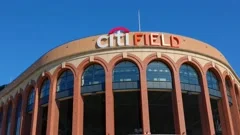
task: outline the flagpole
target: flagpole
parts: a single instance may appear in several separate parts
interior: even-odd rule
[[[139,29],[138,27],[140,33],[141,30],[141,26],[140,19],[140,10],[138,10],[138,25]]]

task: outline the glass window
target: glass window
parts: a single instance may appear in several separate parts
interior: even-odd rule
[[[57,83],[57,92],[60,92],[70,90],[72,91],[73,90],[74,80],[73,74],[71,70],[67,70],[63,72],[60,76]]]
[[[36,90],[32,89],[28,97],[28,104],[27,108],[28,112],[31,111],[32,111],[34,102],[35,91]]]
[[[219,84],[218,80],[214,73],[212,71],[208,71],[207,74],[207,76],[208,88],[211,89],[215,90],[220,91]]]
[[[128,61],[123,61],[116,65],[113,71],[113,89],[124,89],[139,88],[139,70],[137,66],[133,63]]]
[[[45,97],[49,95],[50,83],[49,79],[45,79],[42,85],[41,90],[40,98],[41,98]]]
[[[139,72],[138,67],[133,63],[128,61],[124,61],[116,65],[113,71],[113,82],[124,82],[135,81],[139,81]]]
[[[32,89],[28,98],[28,105],[30,105],[34,103],[34,94],[35,96],[34,92],[34,88],[33,91]]]
[[[185,64],[183,64],[180,69],[180,77],[181,83],[183,83],[195,85],[199,85],[199,80],[198,75],[196,71],[192,66]]]
[[[201,90],[199,82],[199,78],[197,73],[195,69],[191,66],[187,64],[183,64],[180,69],[179,75],[180,73],[180,79],[182,90],[193,91],[195,91],[200,92]]]
[[[148,88],[161,88],[172,89],[172,77],[171,72],[167,65],[159,61],[156,61],[152,62],[148,65],[147,70],[147,74]]]
[[[211,96],[220,97],[221,97],[220,87],[219,86],[219,82],[216,76],[213,72],[209,70],[208,72],[207,70],[207,81],[208,85],[209,93]]]
[[[85,69],[85,70],[82,77],[82,86],[86,86],[99,84],[103,84],[105,81],[105,72],[102,66],[97,64],[93,64],[95,65],[92,65]]]
[[[226,87],[226,88],[228,99],[229,103],[230,101],[230,106],[232,104],[231,91],[231,84],[229,80],[227,78],[225,82],[226,84],[225,83]]]
[[[20,130],[21,126],[20,128],[21,124],[21,113],[22,103],[22,99],[20,98],[18,102],[16,113],[16,122],[15,135],[20,135]]]
[[[87,93],[103,91],[105,88],[105,73],[104,69],[101,65],[97,64],[93,64],[95,65],[92,65],[85,69],[85,70],[82,76],[82,86],[81,93]]]
[[[6,127],[7,125],[6,130],[6,135],[10,135],[11,123],[11,118],[12,106],[10,105],[8,109],[7,118],[7,123]]]
[[[227,96],[231,97],[231,92],[230,94],[231,89],[231,85],[229,81],[230,80],[226,80],[226,84]]]

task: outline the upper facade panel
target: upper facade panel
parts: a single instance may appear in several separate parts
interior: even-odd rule
[[[106,34],[94,36],[89,37],[73,41],[60,46],[48,52],[40,58],[34,63],[24,72],[9,85],[6,89],[10,90],[14,88],[26,79],[30,75],[34,72],[38,71],[38,69],[55,61],[63,59],[71,56],[85,54],[89,54],[100,51],[105,51],[117,49],[128,48],[148,48],[170,50],[182,51],[194,53],[208,57],[216,60],[231,68],[228,62],[224,56],[215,48],[207,44],[197,40],[190,38],[178,35],[166,33],[156,32],[129,32],[129,30],[125,28],[117,28],[111,30]]]

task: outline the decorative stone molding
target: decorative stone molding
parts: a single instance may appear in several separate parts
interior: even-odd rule
[[[90,56],[89,58],[90,62],[94,62],[94,56]]]

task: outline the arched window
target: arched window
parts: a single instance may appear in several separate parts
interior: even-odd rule
[[[57,95],[56,97],[57,99],[67,97],[71,97],[73,94],[74,81],[74,77],[72,71],[68,69],[69,70],[64,71],[60,76],[58,79],[57,86]]]
[[[7,116],[6,130],[6,135],[10,135],[11,125],[11,117],[12,109],[12,105],[10,104],[8,109]]]
[[[231,90],[231,86],[232,87],[230,82],[229,79],[226,79],[225,84],[226,82],[225,86],[226,84],[226,89],[229,102],[232,103],[231,91],[230,93]]]
[[[22,101],[21,96],[18,101],[16,112],[16,119],[15,117],[16,121],[15,134],[16,135],[20,135],[21,121],[21,115]]]
[[[113,89],[115,90],[132,89],[136,89],[140,88],[139,81],[139,71],[138,67],[133,63],[128,61],[125,61],[118,63],[115,67],[113,71]]]
[[[180,69],[180,74],[179,72],[180,76],[181,88],[183,91],[190,91],[197,92],[201,92],[201,89],[199,81],[199,77],[195,69],[191,66],[187,64],[183,64]]]
[[[207,73],[207,80],[209,92],[210,95],[216,97],[221,97],[220,87],[219,86],[219,82],[216,76],[212,71],[208,70]]]
[[[27,112],[31,112],[33,109],[34,101],[35,91],[36,90],[32,89],[28,97],[28,101]]]
[[[167,65],[159,61],[154,61],[149,64],[147,68],[147,76],[148,88],[155,89],[172,89],[172,74],[170,70]]]
[[[41,106],[42,105],[48,103],[49,92],[50,88],[50,83],[49,79],[45,79],[42,84],[41,88],[40,101]]]
[[[82,86],[81,93],[88,93],[102,91],[105,89],[105,73],[104,69],[101,65],[95,64],[94,64],[90,66],[85,69],[83,74],[82,77]]]

